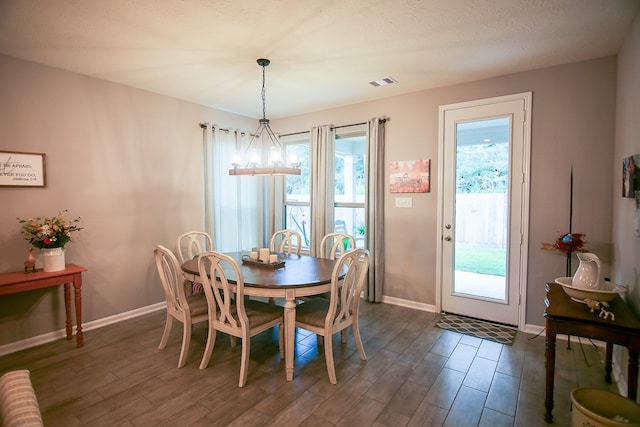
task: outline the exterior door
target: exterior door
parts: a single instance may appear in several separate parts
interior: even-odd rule
[[[440,107],[440,150],[441,178],[439,182],[439,215],[438,222],[441,232],[441,240],[438,252],[439,266],[438,279],[442,311],[518,326],[524,323],[524,308],[520,305],[525,289],[528,215],[529,137],[531,93],[514,95]]]

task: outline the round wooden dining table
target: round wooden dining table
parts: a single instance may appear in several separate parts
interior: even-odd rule
[[[330,291],[331,277],[336,261],[332,260],[305,255],[288,254],[278,253],[278,260],[285,263],[282,268],[275,268],[247,263],[243,263],[243,257],[248,257],[248,252],[233,252],[224,254],[233,258],[239,266],[243,276],[245,295],[250,296],[281,298],[285,298],[284,311],[285,368],[287,381],[293,381],[295,346],[295,322],[296,300],[301,297],[317,295]],[[198,266],[198,258],[196,257],[182,264],[181,268],[187,280],[196,281],[199,275]],[[232,270],[226,271],[229,282],[234,283],[235,278]]]

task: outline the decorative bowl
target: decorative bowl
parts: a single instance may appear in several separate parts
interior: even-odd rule
[[[614,299],[616,295],[624,293],[628,290],[625,287],[608,282],[605,281],[599,288],[588,288],[576,287],[572,285],[572,277],[561,277],[554,279],[556,283],[562,286],[566,294],[572,298],[575,301],[583,303],[585,299],[590,299],[596,301],[609,302]]]

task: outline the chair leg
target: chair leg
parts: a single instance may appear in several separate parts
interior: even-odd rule
[[[366,354],[363,346],[359,329],[359,324],[357,318],[355,318],[352,324],[352,329],[354,337],[355,342],[362,361],[368,360],[367,359]]]
[[[332,338],[330,335],[324,337],[324,344],[326,364],[329,378],[331,384],[336,384],[337,380],[335,370],[332,347]]]
[[[279,350],[281,359],[285,358],[284,347],[284,322],[281,322],[278,328],[279,342]]]
[[[172,328],[173,316],[171,316],[167,311],[167,316],[165,326],[158,349],[160,349],[160,350],[165,348]]]
[[[209,362],[215,343],[216,336],[216,332],[215,328],[211,327],[211,323],[208,330],[207,341],[205,349],[201,363],[199,367],[201,370],[206,368]]]
[[[239,381],[239,387],[244,387],[246,383],[248,374],[249,361],[250,355],[250,337],[242,337],[242,351],[240,372]]]
[[[188,351],[190,345],[191,335],[191,326],[192,326],[190,322],[183,322],[183,336],[181,350],[178,364],[178,368],[182,368],[185,364]]]
[[[347,332],[347,329],[343,329],[341,332],[341,343],[346,345],[348,336]]]

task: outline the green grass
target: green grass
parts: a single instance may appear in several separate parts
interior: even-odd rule
[[[455,270],[491,275],[501,276],[505,277],[506,265],[506,249],[488,248],[456,244]]]

